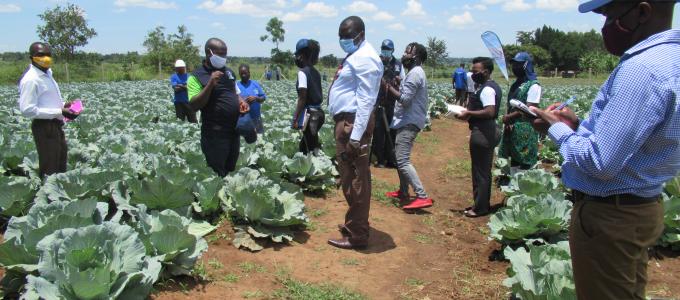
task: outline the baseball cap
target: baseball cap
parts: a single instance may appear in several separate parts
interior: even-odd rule
[[[514,58],[511,59],[512,61],[521,62],[531,61],[532,60],[530,54],[526,52],[520,52],[516,54]]]
[[[176,60],[175,64],[175,68],[184,67],[186,67],[186,65],[184,61],[180,59],[178,60]]]
[[[590,0],[592,1],[587,1],[579,5],[579,12],[583,13],[587,13],[597,9],[612,2],[617,1],[615,0]],[[652,2],[680,2],[680,0],[656,0]]]
[[[393,41],[389,39],[386,39],[382,42],[381,49],[385,49],[394,50],[394,45]]]
[[[309,40],[303,38],[298,41],[296,45],[296,49],[295,53],[297,54],[298,53],[303,49],[308,47],[309,45]]]

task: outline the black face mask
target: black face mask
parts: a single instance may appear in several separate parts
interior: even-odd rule
[[[523,66],[521,65],[517,65],[519,66],[513,66],[512,69],[514,75],[518,78],[522,78],[526,77],[526,73]]]
[[[471,77],[472,77],[473,81],[478,84],[483,84],[487,81],[483,73],[481,72],[477,72],[479,73],[473,73]]]
[[[301,57],[296,57],[295,59],[295,63],[298,68],[304,68],[305,66],[304,62]]]
[[[401,62],[404,68],[411,69],[415,66],[416,62],[415,57],[410,57],[410,58],[403,56],[402,55]]]

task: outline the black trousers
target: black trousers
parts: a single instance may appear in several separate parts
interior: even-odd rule
[[[490,208],[490,201],[492,181],[492,168],[496,135],[496,131],[495,127],[483,128],[473,127],[471,133],[469,146],[472,164],[472,174],[474,205],[474,212],[478,214],[485,214],[489,212]]]
[[[396,140],[396,131],[389,128],[390,125],[393,118],[394,110],[394,106],[382,107],[384,106],[378,106],[375,110],[375,116],[376,120],[374,134],[373,132],[372,153],[377,157],[377,163],[379,164],[391,166],[396,166],[396,159],[394,149],[394,144]]]
[[[185,120],[191,123],[197,123],[197,121],[196,112],[192,109],[188,103],[175,103],[174,105],[175,107],[176,117],[181,120],[183,121]]]
[[[323,111],[319,110],[310,111],[309,119],[306,128],[304,128],[302,138],[299,144],[299,151],[306,155],[308,153],[321,148],[321,144],[318,133],[320,129],[321,129],[325,122],[325,115]]]
[[[65,172],[67,168],[67,146],[63,129],[63,121],[55,119],[48,120],[40,119],[33,119],[31,127],[39,158],[39,174],[41,178],[48,175]]]
[[[207,163],[220,177],[224,177],[229,173],[235,170],[240,150],[240,136],[235,132],[221,131],[217,130],[201,129],[201,149],[206,158]]]

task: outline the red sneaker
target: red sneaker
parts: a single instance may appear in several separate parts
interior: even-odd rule
[[[396,191],[388,192],[385,193],[385,196],[393,198],[402,198],[406,196],[399,190]]]
[[[408,210],[413,209],[420,209],[430,207],[433,205],[433,200],[430,198],[416,198],[414,201],[407,205],[402,208]]]

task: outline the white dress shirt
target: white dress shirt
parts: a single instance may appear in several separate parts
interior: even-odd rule
[[[28,70],[20,81],[19,86],[19,98],[18,102],[20,111],[25,117],[36,119],[63,119],[62,110],[64,103],[57,83],[53,78],[51,68],[44,72],[31,64]]]
[[[342,113],[356,113],[353,129],[349,139],[359,141],[365,132],[370,116],[375,106],[380,87],[380,83],[383,73],[383,64],[376,51],[367,41],[363,41],[358,50],[344,60],[341,68],[337,74],[337,78],[331,86],[329,94],[329,110],[332,116]]]

